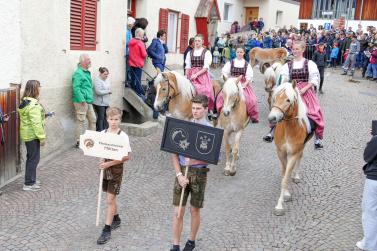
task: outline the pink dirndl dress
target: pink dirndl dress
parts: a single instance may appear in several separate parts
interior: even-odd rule
[[[247,83],[245,77],[241,79],[242,88],[243,86],[243,91],[245,98],[247,113],[250,118],[252,122],[259,122],[259,111],[257,103],[257,98],[255,94],[251,85]],[[231,64],[231,77],[236,77],[241,76],[239,75],[245,76],[247,71],[248,64],[245,60],[245,66],[242,68],[234,67],[234,61],[232,61]],[[223,92],[220,92],[216,100],[216,107],[218,112],[220,113],[224,102],[224,96]]]
[[[324,127],[324,123],[323,114],[320,107],[318,99],[312,87],[305,92],[305,93],[301,95],[303,101],[307,107],[307,116],[316,123],[316,128],[315,133],[318,139],[323,139]],[[288,62],[289,73],[290,71],[291,80],[296,80],[298,84],[296,85],[298,88],[300,90],[308,84],[309,78],[308,62],[309,61],[305,60],[304,67],[300,69],[293,69],[292,62]]]
[[[214,106],[214,93],[211,78],[210,80],[209,72],[207,71],[196,78],[196,79],[192,80],[192,84],[193,84],[196,90],[197,94],[199,94],[204,95],[208,97],[208,108],[209,110],[213,110]],[[203,68],[204,64],[206,49],[204,49],[201,56],[194,56],[193,54],[194,50],[190,51],[191,64],[191,68],[187,69],[187,75],[188,79],[190,79],[192,75],[198,72]]]

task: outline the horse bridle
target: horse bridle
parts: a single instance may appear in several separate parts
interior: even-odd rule
[[[175,95],[170,96],[169,93],[170,95],[170,88],[171,88],[176,92],[175,88],[174,87],[170,82],[170,79],[168,78],[167,77],[168,87],[167,93],[162,103],[163,109],[161,110],[167,110],[169,109],[169,105],[170,101],[180,94],[178,91]]]
[[[287,121],[295,119],[298,119],[297,115],[296,117],[286,119],[285,117],[287,112],[291,109],[292,105],[295,102],[291,103],[290,104],[286,110],[285,112],[281,107],[275,105],[271,106],[271,110],[273,108],[277,108],[279,110],[283,113],[283,117],[282,117],[281,121]]]

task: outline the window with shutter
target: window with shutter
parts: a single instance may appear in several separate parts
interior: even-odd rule
[[[167,9],[162,9],[161,7],[159,14],[159,30],[163,30],[167,32],[168,32],[168,15],[169,13]],[[167,36],[169,35],[168,33]]]
[[[71,0],[70,17],[70,44],[71,50],[96,50],[96,28],[97,20],[97,0]]]
[[[180,43],[180,53],[184,53],[187,46],[188,46],[189,34],[189,19],[190,19],[189,15],[183,14],[182,13],[181,20],[181,26]]]

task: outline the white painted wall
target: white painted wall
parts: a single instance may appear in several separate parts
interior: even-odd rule
[[[231,28],[231,24],[235,21],[238,21],[241,27],[246,24],[245,23],[245,9],[243,5],[243,0],[218,0],[219,9],[221,17],[221,22],[219,23],[218,30],[218,34],[220,35],[223,33],[229,32]],[[230,10],[229,19],[230,20],[224,20],[224,4],[230,4],[232,5]]]
[[[350,20],[347,22],[346,20],[345,25],[348,30],[348,27],[352,27],[353,31],[356,31],[358,28],[358,24],[362,23],[361,24],[363,28],[364,32],[366,32],[367,25],[368,26],[375,26],[377,25],[377,21],[369,20],[361,20],[363,21],[357,20]],[[320,25],[324,26],[325,23],[329,23],[333,24],[333,21],[335,20],[327,20],[307,19],[299,19],[297,23],[297,27],[299,27],[300,23],[308,23],[308,27],[309,27],[311,23],[316,29]]]
[[[292,24],[296,24],[298,19],[299,11],[299,5],[286,2],[278,0],[245,0],[244,7],[259,7],[259,18],[263,18],[265,25],[264,29],[276,28],[280,26],[276,24],[276,11],[283,11],[282,15],[282,19],[281,26],[286,24],[288,28]]]
[[[0,25],[1,29],[0,42],[0,56],[1,54],[0,67],[1,71],[0,78],[0,88],[5,88],[9,87],[9,83],[20,83],[21,79],[21,39],[20,12],[21,0],[14,0],[12,1],[0,1]]]
[[[48,151],[52,151],[60,147],[65,139],[70,140],[73,145],[74,126],[73,107],[71,99],[72,95],[72,88],[71,77],[77,65],[79,56],[83,51],[70,51],[70,1],[29,0],[22,1],[21,12],[22,40],[23,44],[22,57],[21,79],[24,84],[29,79],[39,79],[42,85],[41,94],[41,101],[47,110],[56,110],[56,117],[48,119],[46,127]],[[111,100],[112,104],[122,108],[122,101],[125,65],[124,59],[125,19],[126,1],[120,0],[98,1],[97,38],[99,43],[96,51],[86,51],[90,56],[92,60],[91,72],[93,77],[98,76],[98,67],[103,66],[109,68],[113,92]]]

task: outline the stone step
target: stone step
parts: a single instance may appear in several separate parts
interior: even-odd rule
[[[129,135],[137,136],[140,137],[144,137],[152,134],[158,130],[158,128],[161,128],[161,123],[156,121],[147,121],[141,124],[125,123],[121,123],[120,128],[124,131]]]
[[[144,121],[152,120],[153,118],[153,111],[148,105],[144,103],[140,97],[130,88],[124,88],[123,95],[124,100],[129,104],[142,116]]]

